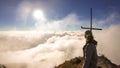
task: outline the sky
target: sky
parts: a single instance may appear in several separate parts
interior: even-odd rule
[[[75,30],[79,30],[81,26],[89,26],[90,10],[91,7],[93,10],[93,26],[97,27],[106,28],[112,25],[114,25],[119,24],[120,18],[120,8],[119,10],[120,4],[119,6],[120,1],[118,0],[73,0],[75,1],[71,0],[0,0],[0,30],[31,30],[35,29],[40,30]],[[33,13],[37,10],[41,10],[43,15],[41,18],[44,18],[44,22],[43,20],[37,20],[33,15]]]

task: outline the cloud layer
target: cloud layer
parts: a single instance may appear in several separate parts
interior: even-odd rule
[[[18,34],[18,32],[11,35],[9,35],[9,33],[12,33],[10,32],[9,31],[7,35],[7,33],[5,33],[7,36],[8,39],[5,40],[8,40],[12,40],[8,38],[8,36],[15,36],[11,38],[17,38],[23,37],[20,39],[24,40],[36,40],[34,39],[36,36],[39,37],[44,35],[46,36],[42,37],[43,40],[39,40],[38,42],[44,41],[44,42],[39,44],[34,47],[33,48],[34,44],[33,44],[30,49],[30,45],[26,45],[26,43],[29,43],[25,41],[24,44],[20,43],[16,41],[20,41],[18,40],[11,39],[13,40],[11,42],[7,41],[5,41],[9,44],[5,45],[0,45],[4,48],[1,48],[0,57],[0,61],[1,59],[0,63],[4,64],[13,63],[25,63],[27,64],[27,68],[53,68],[53,67],[58,65],[65,61],[66,60],[68,60],[77,56],[82,56],[82,49],[81,49],[83,45],[82,46],[83,42],[82,40],[83,40],[82,36],[80,32],[63,32],[53,33],[49,33],[37,36],[35,32],[34,36],[35,34],[34,38],[32,33],[31,35],[30,32],[22,34],[21,33],[20,31]],[[19,44],[21,44],[21,46],[20,46],[16,44],[17,45],[14,45],[11,44],[15,42]],[[7,50],[6,51],[4,47],[6,47],[8,46]],[[14,46],[15,46],[16,51],[15,49],[13,52]],[[9,48],[10,44],[13,48],[13,50],[10,46]],[[28,47],[27,46],[29,47],[27,48],[22,47],[24,46]],[[18,47],[18,51],[16,48],[16,47]],[[1,42],[4,41],[3,39],[2,41],[1,39]],[[47,40],[44,40],[45,38]],[[4,43],[6,42],[3,42],[3,44]],[[27,33],[27,37],[26,35]],[[33,41],[35,42],[37,41]],[[24,48],[24,50],[22,49]]]
[[[100,54],[104,54],[106,56],[110,59],[111,59],[112,62],[119,64],[120,62],[119,58],[120,58],[119,52],[120,50],[120,45],[119,47],[120,43],[119,41],[120,39],[120,31],[119,33],[120,29],[119,30],[120,26],[119,24],[117,25],[113,25],[108,28],[109,29],[105,29],[102,31],[97,31],[94,33],[96,38],[99,42],[97,43],[99,43],[98,48],[98,52],[99,50]]]
[[[83,31],[75,31],[49,32],[43,33],[45,32],[27,31],[10,31],[6,32],[0,32],[0,42],[1,42],[0,46],[1,50],[0,55],[0,62],[1,64],[5,64],[9,67],[13,67],[17,65],[18,67],[23,66],[25,66],[25,68],[53,68],[53,67],[58,65],[62,63],[66,60],[68,60],[75,57],[79,56],[83,56],[82,49],[82,48],[85,43],[84,35]],[[117,64],[119,64],[120,62],[119,57],[120,59],[119,50],[120,46],[119,45],[120,32],[119,31],[120,25],[116,25],[109,27],[109,28],[102,31],[94,31],[95,38],[98,42],[97,50],[99,55],[103,54],[104,55],[108,58],[113,62]],[[21,42],[22,40],[22,44]]]

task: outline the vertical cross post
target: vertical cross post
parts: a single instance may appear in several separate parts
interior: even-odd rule
[[[103,30],[99,28],[93,28],[92,23],[92,8],[90,8],[90,27],[83,27],[81,26],[82,29],[89,29],[92,33],[92,30]]]
[[[92,8],[90,8],[90,30],[92,33]]]

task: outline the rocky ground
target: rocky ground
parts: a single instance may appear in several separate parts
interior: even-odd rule
[[[66,61],[62,64],[59,64],[61,65],[54,67],[57,68],[82,68],[83,62],[83,58],[81,57],[77,57],[75,58],[74,58],[68,61]],[[98,68],[120,68],[120,65],[117,65],[113,63],[104,56],[99,56],[98,61],[98,65],[97,63]],[[18,65],[14,64],[16,65],[9,64],[5,65],[7,64],[3,65],[5,64],[0,64],[0,68],[23,68],[27,68],[25,64],[20,64]],[[9,65],[10,65],[10,66],[9,67]],[[20,66],[21,65],[23,66]],[[16,66],[17,67],[15,67],[15,66]]]
[[[82,68],[83,62],[83,58],[81,57],[76,57],[76,58],[69,60],[71,61],[66,61],[62,64],[61,65],[54,67],[57,68]],[[99,56],[98,61],[98,66],[97,64],[98,68],[120,68],[120,64],[119,66],[113,63],[105,57],[103,56]]]

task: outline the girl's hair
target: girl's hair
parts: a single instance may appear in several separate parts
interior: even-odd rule
[[[85,33],[85,35],[89,36],[87,38],[88,43],[89,42],[92,42],[94,39],[92,32],[89,30],[88,29]]]
[[[97,41],[95,40],[94,39],[92,32],[89,30],[88,29],[85,33],[85,35],[86,37],[87,35],[86,40],[87,38],[86,43],[92,43],[96,45],[97,45]]]

